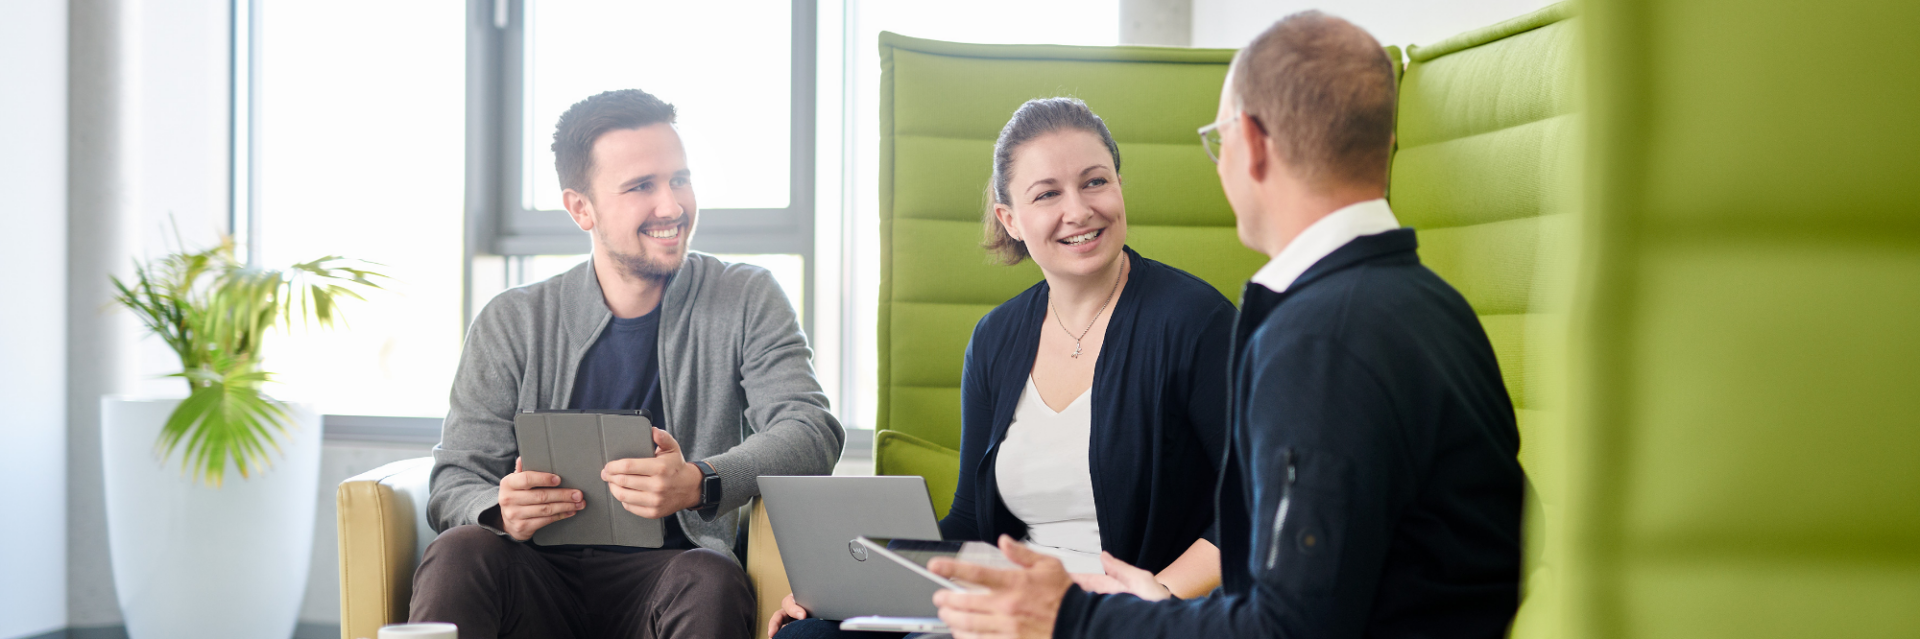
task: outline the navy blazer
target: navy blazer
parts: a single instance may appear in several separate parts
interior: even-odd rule
[[[1235,308],[1215,288],[1195,276],[1139,255],[1126,248],[1131,271],[1128,284],[1115,302],[1096,365],[1091,390],[1090,470],[1102,548],[1118,558],[1158,573],[1207,534],[1214,520],[1212,496],[1226,433],[1226,372]],[[1060,330],[1046,323],[1049,287],[1044,280],[990,312],[977,324],[966,353],[962,385],[963,425],[959,482],[949,514],[939,523],[944,537],[956,540],[995,540],[1001,533],[1024,539],[1028,527],[1005,507],[998,492],[994,464],[1035,361],[1041,330]]]
[[[1223,589],[1202,600],[1150,603],[1128,595],[1097,595],[1070,588],[1055,624],[1055,637],[1503,637],[1520,602],[1521,524],[1525,479],[1517,460],[1519,440],[1513,409],[1489,341],[1467,301],[1418,261],[1414,231],[1402,229],[1356,239],[1315,264],[1282,294],[1249,283],[1235,337],[1230,439],[1218,495]]]

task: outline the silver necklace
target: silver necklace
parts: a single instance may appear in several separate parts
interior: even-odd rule
[[[1074,336],[1072,332],[1064,323],[1063,316],[1053,304],[1049,295],[1049,305],[1055,315],[1057,324],[1075,340],[1075,348],[1070,357],[1077,358],[1082,354],[1081,341],[1102,314],[1111,303],[1117,291],[1118,286],[1127,271],[1128,264],[1123,261],[1122,268],[1116,279],[1107,299],[1096,313],[1087,326],[1078,336]]]

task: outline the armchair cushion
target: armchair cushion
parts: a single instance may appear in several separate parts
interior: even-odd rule
[[[950,507],[957,485],[959,466],[959,451],[896,430],[882,430],[875,433],[874,443],[875,457],[875,471],[877,475],[919,475],[925,479],[936,517],[943,519]]]
[[[426,522],[425,513],[432,459],[425,457],[394,462],[346,480],[337,490],[341,601],[341,628],[343,639],[376,636],[379,626],[406,620],[411,593],[411,579],[423,551],[437,534]]]

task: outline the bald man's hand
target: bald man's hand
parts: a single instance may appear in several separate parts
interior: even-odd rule
[[[998,542],[1002,553],[1021,569],[997,569],[941,558],[929,563],[932,572],[954,580],[982,586],[987,590],[965,592],[945,590],[935,593],[934,602],[939,608],[939,615],[957,639],[1013,638],[1030,639],[1047,639],[1051,636],[1062,598],[1073,582],[1058,559],[1035,552],[1003,534]]]

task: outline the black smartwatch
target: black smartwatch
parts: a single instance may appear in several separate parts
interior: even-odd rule
[[[700,493],[700,501],[694,510],[705,520],[709,521],[713,519],[723,498],[723,486],[721,478],[709,464],[703,461],[692,462],[702,473]]]

